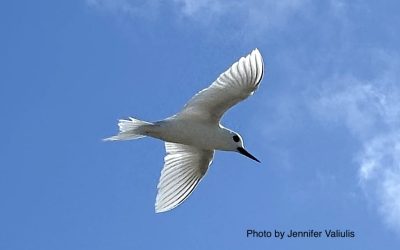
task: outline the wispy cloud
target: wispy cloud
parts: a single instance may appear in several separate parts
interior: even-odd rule
[[[400,73],[397,69],[400,65],[400,57],[394,53],[377,53],[381,55],[377,60],[384,60],[385,66],[380,75],[371,80],[359,79],[353,76],[336,77],[323,83],[323,89],[311,105],[311,109],[316,116],[326,122],[344,125],[361,144],[361,149],[354,156],[355,161],[359,166],[359,183],[371,201],[377,204],[378,210],[383,216],[387,224],[400,231],[400,101]]]
[[[174,15],[172,18],[193,22],[202,25],[209,25],[218,26],[228,22],[236,29],[243,30],[241,29],[255,28],[259,31],[284,24],[289,20],[291,16],[305,7],[310,4],[310,0],[283,0],[279,1],[269,0],[243,1],[209,0],[175,0],[168,2],[157,0],[142,1],[126,0],[85,0],[88,6],[99,10],[112,12],[112,13],[129,17],[144,17],[148,15],[155,17],[162,11],[162,7],[172,8]]]
[[[189,17],[195,17],[207,15],[220,15],[224,12],[229,8],[234,7],[238,4],[234,2],[207,0],[175,0],[172,2],[175,2],[178,9],[180,9],[181,13],[182,14]]]
[[[394,132],[385,133],[375,136],[364,143],[364,148],[358,158],[360,165],[360,176],[361,184],[369,196],[377,201],[379,205],[379,209],[388,224],[400,230],[400,139],[399,130],[395,130]]]
[[[241,24],[245,26],[253,25],[257,25],[261,28],[282,24],[293,14],[309,4],[310,0],[287,0],[275,1],[271,0],[263,1],[259,0],[255,1],[235,1],[213,0],[175,0],[175,3],[178,3],[178,8],[180,8],[182,15],[197,20],[201,20],[205,17],[210,15],[215,17],[214,21],[222,21],[217,19],[219,19],[230,13],[231,16],[235,16],[239,19]]]

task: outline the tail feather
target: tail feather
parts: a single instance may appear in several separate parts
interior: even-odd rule
[[[129,140],[138,139],[146,136],[145,133],[145,127],[148,125],[152,125],[152,123],[147,122],[143,121],[130,117],[129,116],[129,120],[125,120],[123,119],[119,120],[118,126],[120,131],[119,134],[105,139],[103,140],[106,141],[127,140]]]

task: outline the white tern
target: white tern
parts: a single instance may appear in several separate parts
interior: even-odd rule
[[[166,155],[164,159],[164,165],[158,185],[158,193],[156,198],[155,209],[156,213],[168,211],[176,207],[189,197],[207,171],[212,161],[215,150],[230,151],[238,152],[258,162],[260,161],[244,149],[243,140],[239,134],[220,125],[220,119],[229,108],[252,95],[259,85],[263,76],[264,67],[262,56],[257,48],[248,55],[241,58],[217,78],[209,87],[202,90],[192,97],[180,112],[159,122],[147,122],[132,118],[119,120],[118,124],[120,132],[116,135],[105,139],[106,141],[127,140],[137,139],[148,136],[165,141]]]

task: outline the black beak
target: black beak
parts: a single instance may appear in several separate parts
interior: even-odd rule
[[[248,157],[260,163],[261,163],[257,158],[252,155],[242,147],[238,147],[237,149],[239,153]]]

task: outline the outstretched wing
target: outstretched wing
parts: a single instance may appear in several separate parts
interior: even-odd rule
[[[182,203],[193,191],[205,174],[212,161],[214,152],[213,150],[205,150],[186,145],[167,142],[165,144],[167,154],[164,159],[165,163],[163,168],[158,186],[158,192],[155,205],[155,209],[157,213],[161,212],[165,212],[174,208]]]
[[[262,57],[258,49],[254,49],[250,54],[245,57],[240,58],[238,62],[234,63],[231,67],[219,76],[217,80],[212,83],[208,88],[204,89],[191,98],[191,99],[185,106],[181,112],[177,114],[177,117],[186,118],[194,120],[199,120],[218,123],[223,115],[229,108],[253,94],[258,87],[263,75],[263,71],[264,69]]]

